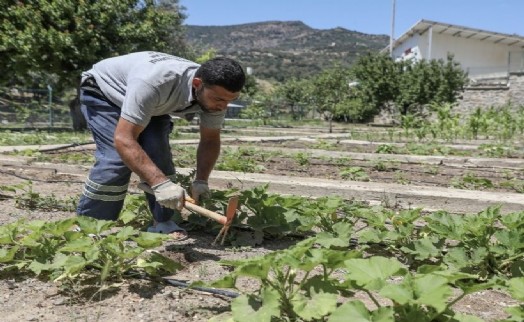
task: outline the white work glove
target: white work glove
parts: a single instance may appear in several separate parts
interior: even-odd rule
[[[197,204],[198,203],[200,198],[201,197],[205,198],[209,198],[211,196],[207,181],[203,180],[196,180],[192,182],[191,191],[191,195]]]
[[[166,181],[151,187],[154,193],[157,202],[162,206],[167,208],[176,209],[180,211],[183,208],[186,194],[187,194],[183,188],[169,180]]]

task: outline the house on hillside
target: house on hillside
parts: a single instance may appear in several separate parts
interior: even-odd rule
[[[454,58],[468,74],[471,81],[465,93],[461,105],[465,108],[480,104],[488,106],[503,105],[509,102],[524,106],[524,37],[516,34],[506,34],[467,27],[426,20],[421,20],[393,42],[392,58],[397,59],[413,59],[417,60],[446,59],[448,54],[452,54]],[[389,46],[381,51],[385,53],[391,52]],[[474,93],[468,92],[473,90],[478,91]]]
[[[514,34],[505,34],[427,20],[421,20],[398,38],[394,40],[392,56],[397,59],[445,59],[450,52],[469,75],[471,79],[496,78],[505,77],[512,72],[524,72],[524,37]],[[389,51],[389,46],[382,51]]]

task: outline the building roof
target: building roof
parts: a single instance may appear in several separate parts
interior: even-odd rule
[[[490,42],[494,44],[503,44],[509,46],[519,46],[524,49],[524,37],[516,34],[507,34],[477,29],[456,25],[443,23],[422,19],[397,39],[394,40],[393,48],[394,48],[401,44],[415,34],[419,34],[421,35],[433,28],[433,33],[444,34],[467,39],[472,39],[480,41]],[[384,52],[389,49],[389,45],[381,51]]]

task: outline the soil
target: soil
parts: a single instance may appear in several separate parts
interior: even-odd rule
[[[406,161],[403,155],[384,155],[370,159],[359,159],[354,156],[363,153],[372,153],[374,150],[368,146],[345,144],[337,145],[337,151],[319,150],[311,149],[307,143],[298,141],[287,141],[279,143],[259,142],[256,147],[239,142],[236,146],[246,149],[252,148],[270,153],[270,157],[253,155],[253,157],[261,167],[259,172],[266,174],[289,176],[297,176],[327,179],[341,179],[390,183],[411,184],[419,186],[446,187],[486,191],[513,192],[524,192],[524,163],[511,158],[508,165],[500,165],[502,159],[493,159],[488,162],[477,163],[469,161],[476,158],[462,158],[464,163],[452,162],[444,158],[438,163],[433,162],[430,157],[426,162],[422,156],[419,161]],[[296,156],[297,152],[306,156],[303,163]],[[357,168],[362,169],[354,173],[349,173],[345,170]],[[272,152],[281,152],[275,156]],[[350,152],[344,155],[343,151]]]
[[[0,314],[2,321],[196,321],[206,321],[210,318],[228,311],[231,298],[171,285],[161,280],[127,279],[114,288],[103,292],[96,292],[92,285],[78,285],[71,289],[64,289],[58,284],[25,276],[16,276],[0,271]],[[228,273],[228,269],[218,264],[219,259],[242,259],[289,247],[297,241],[293,239],[266,240],[260,247],[238,248],[211,245],[215,236],[198,231],[190,231],[190,238],[181,242],[167,242],[157,250],[180,262],[184,267],[171,278],[185,282],[198,280],[209,281],[219,279]],[[52,194],[61,198],[77,196],[81,191],[88,167],[59,164],[44,166],[26,164],[27,159],[22,157],[10,157],[9,167],[2,165],[3,174],[0,178],[0,186],[12,185],[25,182],[31,177],[33,191],[45,195]],[[475,315],[486,321],[493,321],[507,317],[503,309],[518,304],[509,295],[490,289],[467,296],[453,307],[456,311]],[[300,166],[288,158],[275,157],[265,165],[267,173],[286,175],[304,175],[327,178],[339,178],[340,170],[328,161],[313,159],[309,165]],[[24,218],[28,220],[55,220],[68,218],[76,215],[71,211],[56,211],[30,210],[17,208],[15,199],[4,197],[0,201],[0,223],[4,224]],[[399,164],[394,171],[370,171],[370,180],[399,180],[394,176],[395,170],[406,175],[409,182],[439,185],[449,181],[449,177],[462,174],[456,169],[444,169],[430,179],[426,172],[423,176],[411,171],[414,167]],[[246,280],[240,286],[244,291],[256,288],[255,282]],[[367,304],[372,305],[364,294],[356,296]],[[490,177],[494,180],[498,173]],[[12,166],[18,161],[19,166]],[[351,166],[360,165],[352,162]]]

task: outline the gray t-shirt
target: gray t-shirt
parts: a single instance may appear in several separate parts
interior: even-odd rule
[[[82,74],[82,80],[90,76],[94,77],[101,90],[108,99],[122,109],[121,116],[129,122],[146,127],[152,116],[156,116],[168,114],[183,117],[187,114],[200,113],[200,122],[202,126],[209,128],[220,128],[224,120],[225,112],[204,112],[199,105],[195,103],[192,93],[192,81],[195,74],[200,65],[182,58],[158,52],[138,52],[103,60],[93,66],[93,68]]]

